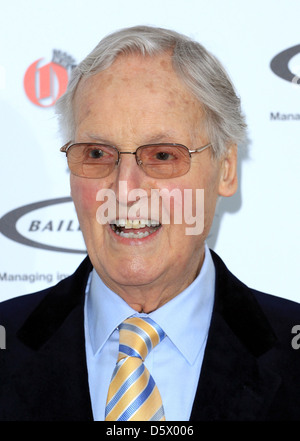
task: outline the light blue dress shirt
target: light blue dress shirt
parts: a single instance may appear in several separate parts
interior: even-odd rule
[[[167,421],[188,421],[190,416],[201,369],[213,307],[214,298],[215,270],[210,251],[206,245],[204,262],[198,276],[185,290],[158,309],[148,314],[166,332],[166,338],[146,357],[145,364],[156,382],[161,395]],[[118,325],[130,316],[146,316],[135,311],[118,295],[110,290],[102,281],[93,269],[88,282],[85,306],[85,330],[88,377],[94,421],[103,421],[105,417],[105,408],[108,389],[118,354]]]

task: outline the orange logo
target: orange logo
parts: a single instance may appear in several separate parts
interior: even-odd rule
[[[52,107],[58,99],[63,95],[67,88],[68,80],[68,70],[63,66],[52,61],[50,63],[40,66],[41,58],[30,65],[27,70],[24,77],[24,86],[25,92],[30,101],[34,104],[41,107]]]

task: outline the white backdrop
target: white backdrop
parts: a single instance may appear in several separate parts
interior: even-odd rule
[[[140,24],[168,27],[191,36],[203,44],[222,61],[232,78],[241,97],[249,128],[249,152],[242,155],[239,172],[240,188],[235,197],[221,201],[208,244],[218,252],[232,272],[249,286],[275,295],[300,301],[298,282],[300,237],[299,233],[300,41],[299,26],[300,0],[253,0],[249,2],[238,0],[153,0],[149,2],[138,0],[26,0],[2,0],[0,18],[0,147],[1,151],[0,170],[1,199],[0,212],[0,301],[47,287],[74,271],[84,256],[84,246],[73,206],[69,201],[69,179],[64,156],[58,151],[61,144],[52,104],[68,70],[54,71],[53,52],[67,64],[76,64],[107,34],[120,28]],[[276,69],[283,74],[288,70],[293,74],[288,80],[276,75],[269,66],[274,56],[294,47],[293,57],[280,56]],[[33,64],[40,59],[35,76]]]

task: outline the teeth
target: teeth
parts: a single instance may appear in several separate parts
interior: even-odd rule
[[[118,227],[122,227],[126,229],[138,229],[143,228],[146,226],[151,227],[155,227],[159,226],[159,222],[155,220],[151,220],[139,219],[132,220],[126,219],[128,220],[123,219],[119,219],[114,222],[114,224]]]
[[[120,227],[125,227],[126,223],[126,220],[124,219],[120,219],[116,221],[115,224]]]
[[[127,238],[132,238],[139,239],[144,238],[156,231],[160,224],[158,221],[141,219],[129,220],[122,219],[118,219],[113,223],[111,223],[111,227],[115,233],[122,237]],[[129,229],[134,229],[136,230],[145,228],[146,226],[150,228],[150,231],[124,232]],[[121,229],[122,227],[125,231],[122,231]]]
[[[116,231],[116,233],[120,235],[121,237],[128,238],[137,238],[139,239],[147,237],[150,233],[148,232],[143,232],[145,233],[140,232],[136,233],[130,232],[131,233],[126,233],[122,231],[120,232]]]

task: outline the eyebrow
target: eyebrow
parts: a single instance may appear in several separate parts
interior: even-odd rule
[[[84,136],[85,137],[88,139],[92,139],[94,141],[98,143],[104,144],[113,145],[112,143],[104,138],[103,138],[98,135],[97,135],[90,133],[85,133]],[[86,142],[90,142],[88,141],[83,141]]]

